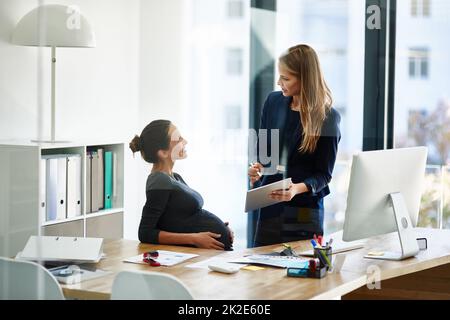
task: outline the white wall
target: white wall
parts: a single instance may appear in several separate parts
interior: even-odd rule
[[[181,44],[183,40],[183,7],[178,0],[143,0],[140,5],[139,48],[140,56],[139,65],[140,76],[139,81],[139,116],[138,127],[133,133],[139,135],[144,127],[153,120],[160,119],[167,119],[173,121],[181,128],[182,113],[185,109],[182,104],[182,80],[182,60],[183,54]],[[137,232],[142,211],[146,198],[145,190],[146,180],[152,166],[145,162],[137,152],[132,162],[132,166],[137,169],[136,188],[136,200],[137,212],[134,216],[128,215],[130,233],[133,229]]]
[[[138,127],[139,97],[139,68],[140,0],[73,0],[67,1],[55,0],[50,3],[77,5],[93,26],[97,42],[96,48],[57,48],[56,129],[56,138],[72,140],[111,140],[128,142]],[[0,0],[0,140],[38,138],[39,116],[43,118],[42,128],[43,138],[50,138],[50,48],[44,48],[15,46],[9,43],[13,29],[22,16],[37,6],[42,1],[22,0]],[[136,196],[138,188],[136,181],[136,170],[132,162],[131,153],[126,152],[125,205],[125,238],[137,238],[137,231],[134,221],[140,218],[141,206],[137,204]],[[41,115],[38,106],[39,93],[43,99]],[[38,66],[42,66],[42,78],[38,78]]]

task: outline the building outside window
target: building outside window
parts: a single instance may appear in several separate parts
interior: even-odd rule
[[[411,17],[408,10],[409,2],[405,1],[397,1],[396,69],[395,96],[394,147],[399,148],[403,147],[428,146],[428,157],[425,182],[418,222],[419,227],[450,228],[450,90],[448,84],[450,82],[448,54],[449,48],[448,35],[450,31],[450,22],[448,18],[450,11],[448,0],[435,0],[431,1],[419,0],[412,0],[411,5],[411,13],[412,17],[430,16],[427,20],[419,23]],[[431,16],[431,3],[436,14]]]
[[[431,0],[411,0],[411,16],[416,17],[428,17],[430,16],[431,8]]]
[[[227,3],[227,14],[228,18],[234,19],[235,18],[243,18],[244,14],[244,4],[242,0],[228,0]]]
[[[227,74],[230,75],[241,75],[242,73],[243,61],[243,50],[240,48],[228,48],[226,52],[226,66]]]
[[[429,74],[429,54],[428,49],[422,48],[413,48],[409,50],[409,77],[412,79],[427,79]]]
[[[225,128],[228,129],[241,129],[242,125],[241,116],[241,107],[237,105],[230,105],[232,106],[227,106],[225,109]]]

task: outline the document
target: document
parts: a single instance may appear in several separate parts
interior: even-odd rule
[[[189,254],[177,252],[160,250],[157,250],[159,257],[152,259],[161,264],[161,266],[172,266],[193,258],[199,256],[196,254]],[[125,262],[140,264],[148,264],[143,261],[143,254],[139,255],[135,256],[122,260]]]
[[[291,177],[283,180],[267,185],[257,188],[250,190],[247,192],[245,208],[245,212],[253,211],[254,210],[272,205],[280,202],[282,202],[278,200],[274,200],[269,197],[269,194],[273,191],[281,189],[288,189],[291,183]]]

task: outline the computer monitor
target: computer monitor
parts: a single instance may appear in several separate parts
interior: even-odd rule
[[[427,157],[427,147],[421,147],[387,150],[364,152],[354,155],[352,164],[345,217],[343,236],[343,241],[352,241],[398,231],[402,253],[388,252],[382,253],[377,256],[365,256],[368,258],[394,260],[400,260],[414,256],[419,252],[416,238],[413,229],[417,224],[422,192],[424,187],[425,169]]]

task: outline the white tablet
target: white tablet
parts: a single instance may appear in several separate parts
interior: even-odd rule
[[[253,211],[254,210],[272,205],[282,201],[274,200],[269,197],[269,194],[273,191],[281,189],[288,189],[291,183],[291,177],[283,180],[257,188],[250,190],[247,192],[245,208],[245,212]]]

